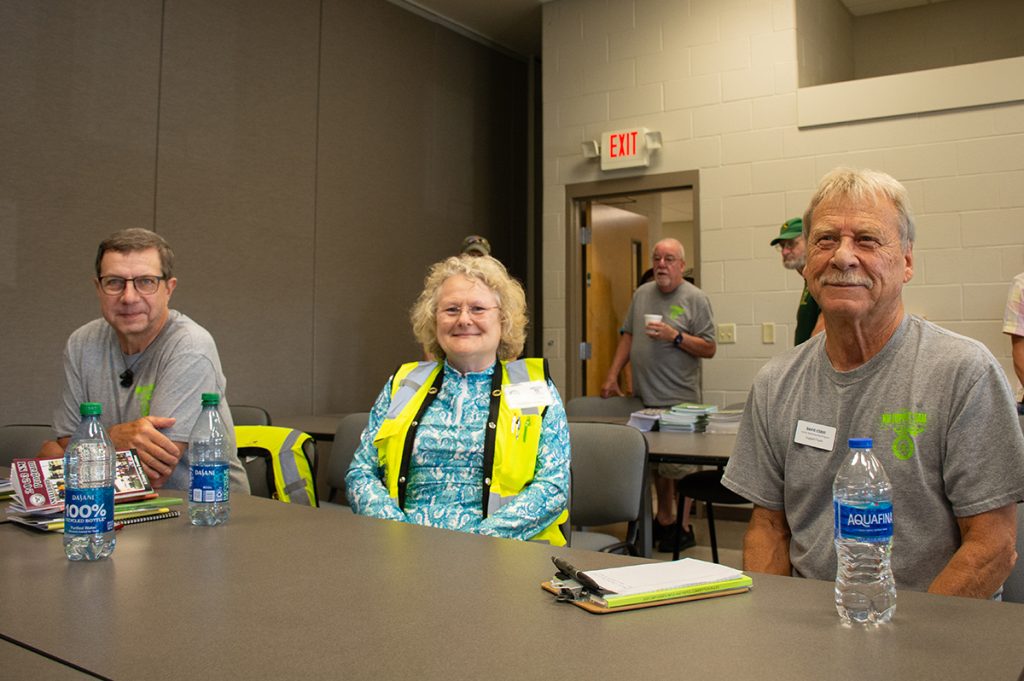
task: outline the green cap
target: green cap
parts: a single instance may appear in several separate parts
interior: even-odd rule
[[[102,404],[97,402],[85,402],[80,404],[80,414],[83,416],[98,416],[102,414]]]
[[[803,231],[802,218],[796,217],[787,221],[781,226],[779,235],[769,243],[773,246],[782,241],[792,239],[802,235]]]
[[[202,393],[201,400],[203,406],[215,406],[219,405],[220,401],[220,397],[218,393]]]

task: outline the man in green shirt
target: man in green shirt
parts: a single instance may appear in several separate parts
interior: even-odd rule
[[[786,269],[796,270],[802,276],[805,259],[805,244],[803,234],[803,224],[800,216],[789,220],[782,225],[779,235],[771,241],[771,245],[776,247],[782,253],[783,265]],[[797,322],[793,345],[799,345],[823,329],[823,323],[818,305],[809,292],[805,283],[802,292],[797,314]]]

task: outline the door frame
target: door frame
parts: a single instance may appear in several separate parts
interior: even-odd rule
[[[565,185],[566,260],[566,384],[564,388],[568,399],[582,395],[583,373],[580,349],[584,333],[583,304],[584,298],[583,283],[584,269],[581,233],[580,207],[589,201],[628,194],[660,192],[688,189],[692,190],[694,209],[693,221],[694,229],[694,244],[699,256],[692,262],[698,285],[700,284],[700,194],[698,169],[678,172],[601,180]]]

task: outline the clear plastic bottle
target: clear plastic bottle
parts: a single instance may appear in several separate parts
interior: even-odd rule
[[[64,459],[65,482],[64,547],[67,558],[74,561],[103,559],[111,555],[115,546],[114,515],[114,482],[116,467],[116,453],[111,441],[100,421],[103,406],[99,403],[87,402],[80,405],[82,420],[66,447]]]
[[[848,442],[850,454],[837,473],[833,487],[835,527],[834,538],[837,556],[837,570],[835,584],[835,604],[842,621],[852,623],[885,623],[892,618],[896,605],[896,591],[891,565],[893,526],[892,488],[884,468],[872,452],[872,438],[851,438]]]
[[[220,399],[218,393],[202,393],[202,410],[191,432],[188,447],[190,480],[189,484],[188,509],[190,520],[193,525],[206,526],[218,525],[227,521],[230,514],[229,483],[229,467],[226,454],[227,440],[225,429],[218,410]]]

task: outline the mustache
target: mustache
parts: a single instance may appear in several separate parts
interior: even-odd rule
[[[818,278],[819,285],[850,285],[863,286],[869,289],[873,288],[873,282],[868,278],[864,277],[853,271],[846,270],[844,271],[835,271],[827,272]]]

